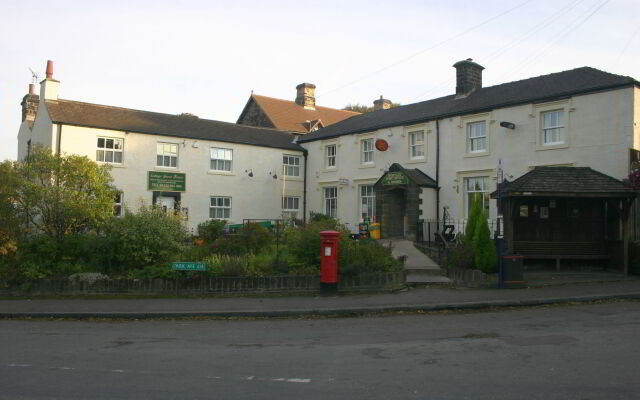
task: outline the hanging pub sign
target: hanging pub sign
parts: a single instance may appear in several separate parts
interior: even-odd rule
[[[382,185],[404,185],[408,184],[408,179],[406,175],[404,173],[400,172],[389,172],[383,177],[382,181]]]
[[[156,191],[175,192],[184,192],[186,189],[186,177],[184,173],[174,173],[154,171],[148,171],[148,190]]]

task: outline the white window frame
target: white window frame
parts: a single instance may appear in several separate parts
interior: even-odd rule
[[[481,193],[483,202],[484,209],[487,211],[487,216],[489,216],[490,208],[490,175],[480,175],[478,176],[468,176],[463,178],[464,206],[464,212],[465,218],[469,218],[470,209],[472,205],[472,195],[476,193]],[[472,184],[475,186],[469,191],[469,185]],[[477,185],[480,181],[481,185]]]
[[[556,146],[565,144],[565,113],[564,109],[554,109],[556,110],[541,111],[540,114],[541,136],[541,142],[542,146]],[[558,114],[561,120],[555,125],[551,125],[547,126],[545,122],[545,116],[553,114]],[[559,140],[553,141],[547,141],[547,133],[557,134]]]
[[[335,218],[337,218],[337,206],[338,186],[327,186],[323,188],[323,206],[325,215]]]
[[[209,169],[212,171],[225,172],[229,172],[229,173],[233,171],[233,149],[224,148],[216,147],[211,147],[210,152]],[[220,158],[219,156],[223,156]]]
[[[209,209],[209,219],[224,220],[229,220],[232,215],[232,197],[226,196],[210,196]],[[217,215],[220,214],[220,216]]]
[[[486,153],[488,150],[488,128],[486,120],[481,120],[477,121],[473,121],[467,122],[466,127],[467,149],[467,153],[473,154],[480,153]],[[479,149],[474,149],[474,143],[482,143],[484,144],[483,148]],[[481,135],[476,134],[478,130],[473,128],[482,126],[482,130]]]
[[[365,214],[363,208],[366,202],[367,207],[367,211],[366,216],[371,218],[375,216],[376,206],[376,199],[375,192],[373,184],[364,184],[359,186],[358,190],[359,196],[359,215],[360,221],[364,221]]]
[[[123,192],[118,192],[115,199],[114,200],[114,206],[113,204],[114,212],[114,216],[118,217],[122,217],[124,214],[124,199]]]
[[[325,145],[325,152],[324,150],[325,158],[325,168],[329,169],[333,169],[337,168],[337,144],[333,143],[334,144],[329,144]],[[332,154],[330,150],[330,149],[333,149]]]
[[[374,155],[375,151],[374,144],[374,138],[366,138],[360,140],[360,144],[361,164],[366,165],[371,165],[375,163]]]
[[[412,160],[425,160],[425,131],[422,129],[419,130],[413,130],[408,132],[409,158]],[[419,142],[417,139],[418,135],[422,135],[422,138]]]
[[[122,165],[124,161],[124,139],[122,138],[98,136],[96,142],[96,162],[107,164],[118,165]],[[120,154],[120,161],[118,162],[115,161],[117,154]],[[113,141],[111,148],[107,147],[109,140]],[[107,161],[107,155],[110,154],[111,161]],[[100,147],[100,140],[104,141],[102,147]],[[118,142],[119,144],[120,148],[116,148]],[[102,157],[99,155],[102,154]]]
[[[289,177],[300,177],[300,156],[288,154],[283,154],[283,175]],[[295,163],[291,163],[294,159]]]
[[[165,168],[178,169],[179,147],[178,143],[162,142],[158,142],[156,148],[156,167]],[[167,152],[167,145],[170,148]],[[169,165],[165,165],[168,160]],[[175,148],[175,152],[173,152],[173,148]]]
[[[300,196],[292,196],[286,195],[282,197],[282,213],[283,217],[290,219],[298,218],[299,209],[300,201]]]

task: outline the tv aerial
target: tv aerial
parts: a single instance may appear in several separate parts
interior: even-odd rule
[[[32,83],[35,84],[38,82],[39,78],[39,76],[33,69],[29,68],[30,71],[32,75]]]

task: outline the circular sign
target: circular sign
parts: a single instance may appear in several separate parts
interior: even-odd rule
[[[388,142],[386,140],[382,139],[377,139],[375,142],[375,146],[377,150],[381,151],[385,151],[388,150],[389,146]]]

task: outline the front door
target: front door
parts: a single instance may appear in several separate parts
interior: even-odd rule
[[[170,210],[174,210],[175,208],[175,198],[173,197],[159,196],[156,201],[156,205],[164,208],[165,211]]]

